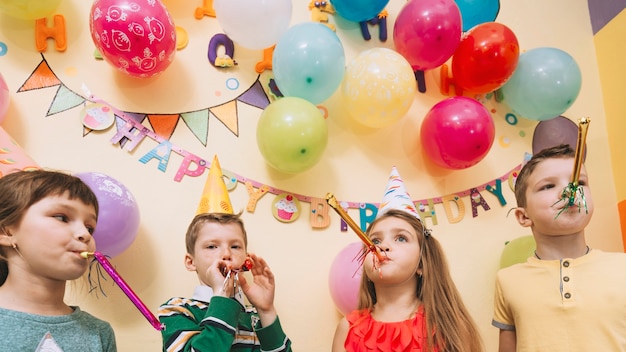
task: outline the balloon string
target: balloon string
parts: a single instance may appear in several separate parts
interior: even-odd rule
[[[102,267],[122,290],[151,324],[156,330],[164,330],[165,326],[158,321],[158,320],[119,274],[105,256],[99,252],[82,252],[81,255],[84,258],[94,257]]]

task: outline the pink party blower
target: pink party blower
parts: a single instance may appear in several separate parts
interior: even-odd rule
[[[164,330],[165,326],[158,321],[158,320],[141,300],[113,267],[106,257],[102,253],[95,251],[97,252],[82,252],[81,256],[86,259],[90,257],[94,257],[128,297],[145,317],[156,330]]]

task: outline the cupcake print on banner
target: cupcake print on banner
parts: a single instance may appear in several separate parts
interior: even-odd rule
[[[276,197],[273,203],[272,212],[276,219],[282,222],[293,222],[299,217],[301,210],[300,202],[292,194],[286,193],[282,193]]]
[[[107,129],[113,125],[115,121],[115,117],[114,113],[110,107],[100,103],[94,104],[89,104],[84,107],[80,114],[81,120],[84,126],[92,130],[103,130]]]

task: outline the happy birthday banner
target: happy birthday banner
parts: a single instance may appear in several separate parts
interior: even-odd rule
[[[269,100],[258,78],[244,93],[229,102],[195,111],[173,114],[153,114],[126,112],[118,109],[91,94],[86,98],[68,88],[54,73],[42,54],[42,61],[17,92],[21,92],[58,86],[59,87],[49,106],[47,117],[88,103],[101,104],[109,107],[115,115],[117,132],[111,139],[111,144],[119,144],[121,148],[131,152],[144,140],[149,139],[157,144],[154,148],[139,158],[139,162],[147,164],[154,159],[158,170],[165,173],[170,164],[172,152],[182,157],[174,178],[176,182],[181,182],[184,176],[199,177],[212,166],[205,159],[173,144],[170,139],[181,118],[198,139],[206,146],[208,132],[208,118],[211,114],[223,123],[233,134],[238,135],[238,115],[236,105],[238,101],[262,109],[269,105]],[[269,193],[275,195],[272,205],[272,213],[277,220],[284,222],[294,222],[302,213],[301,202],[310,204],[309,221],[312,228],[327,228],[330,224],[330,208],[325,198],[294,193],[273,187],[222,168],[227,188],[231,192],[240,183],[245,185],[249,197],[246,211],[254,213],[258,201]],[[442,206],[449,224],[459,223],[465,218],[467,201],[471,209],[473,218],[477,218],[480,208],[488,212],[491,208],[482,192],[486,192],[493,197],[490,202],[497,201],[502,207],[507,204],[503,191],[503,182],[513,191],[515,179],[522,165],[520,164],[502,176],[481,185],[448,195],[414,201],[422,219],[430,218],[433,225],[438,225],[439,221],[435,204]],[[349,201],[340,201],[340,206],[346,210],[357,209],[359,214],[360,226],[363,230],[376,218],[379,203],[369,203]],[[341,219],[341,231],[348,231],[348,225]],[[141,123],[147,118],[153,131]],[[88,135],[91,130],[85,126]]]

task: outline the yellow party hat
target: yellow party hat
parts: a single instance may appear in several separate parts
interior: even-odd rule
[[[211,164],[209,172],[199,204],[196,215],[204,213],[224,213],[233,214],[233,210],[229,196],[229,194],[223,179],[223,174],[216,154]]]

